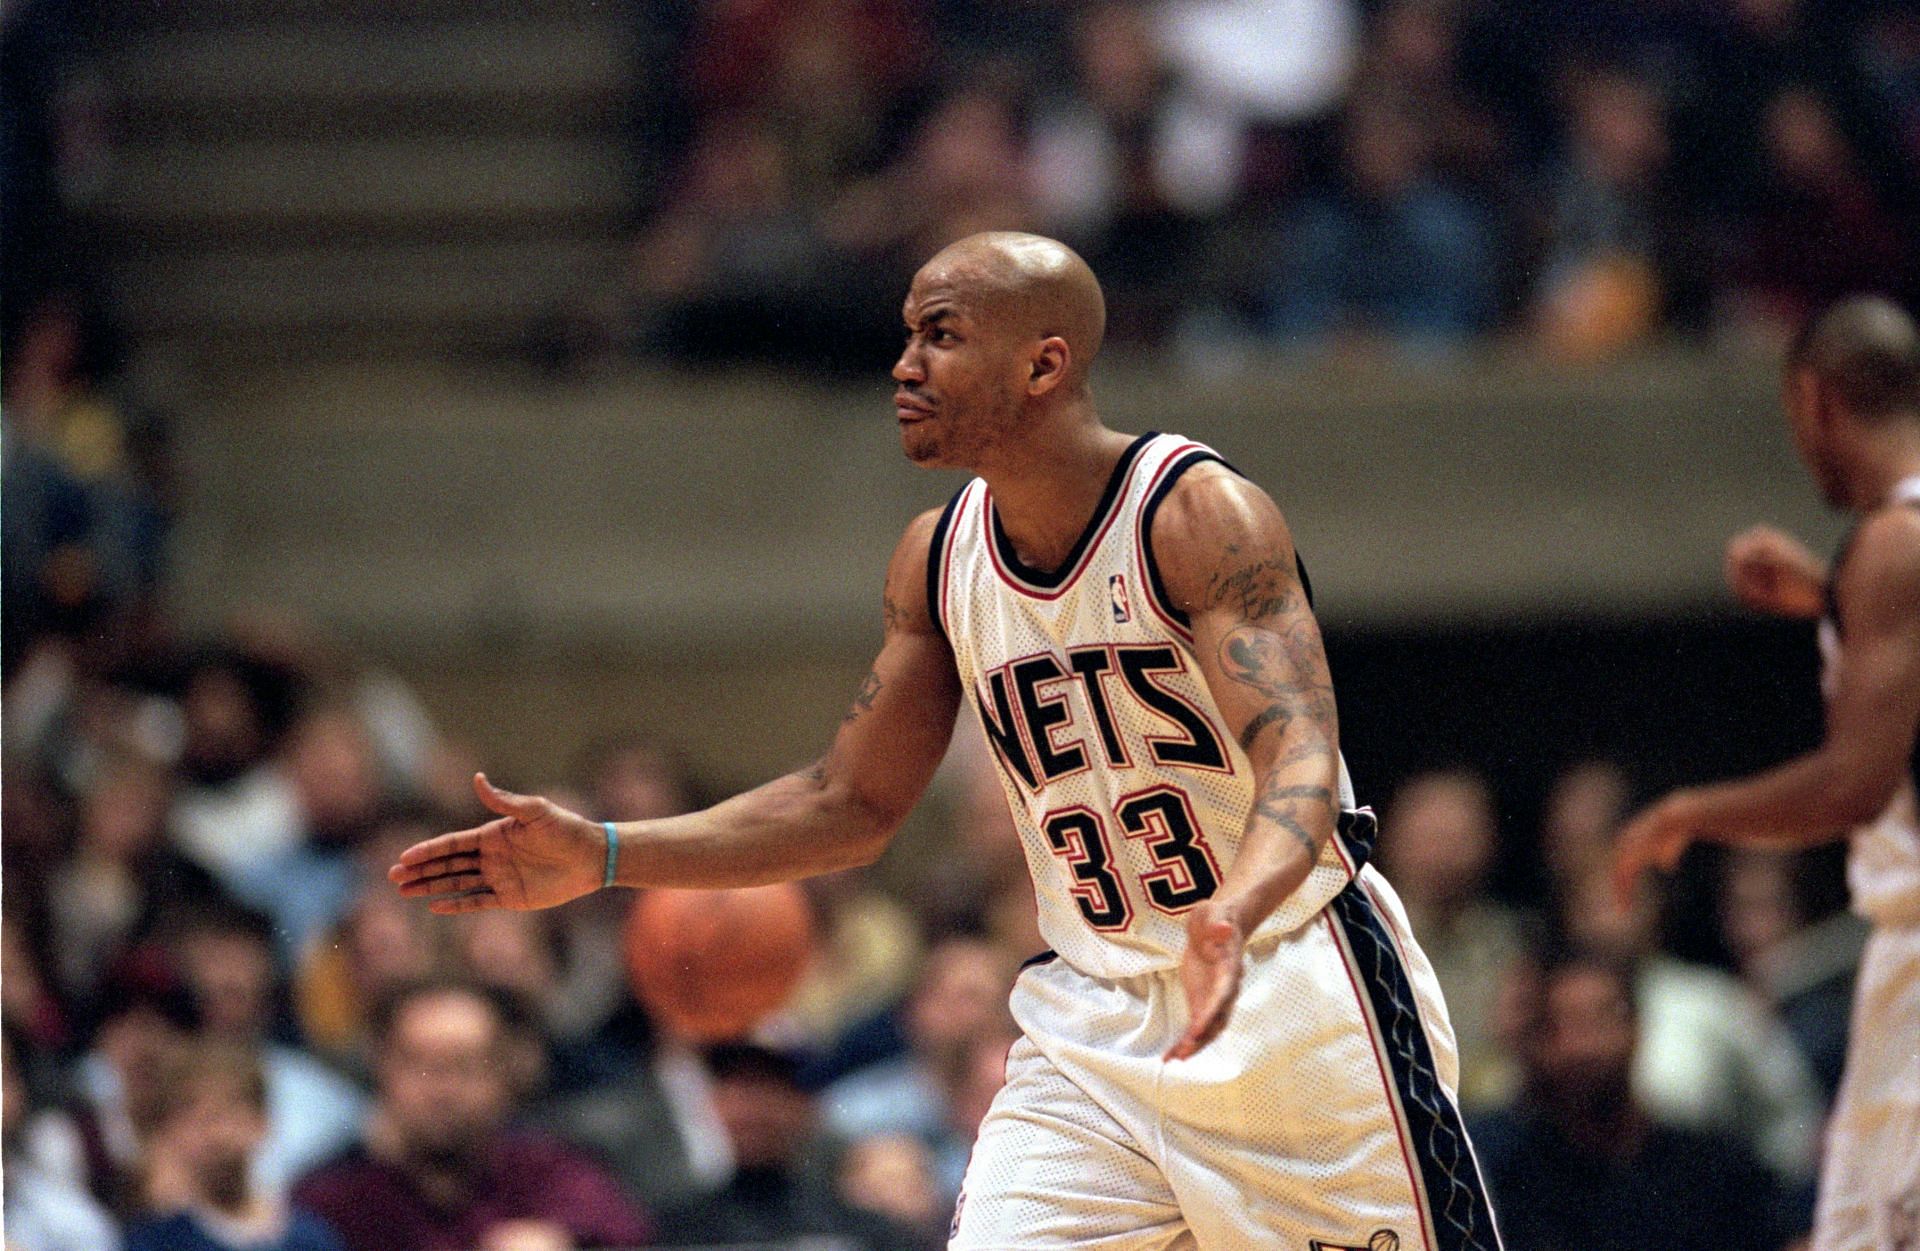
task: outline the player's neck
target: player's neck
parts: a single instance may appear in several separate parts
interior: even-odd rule
[[[1004,533],[1024,562],[1038,569],[1054,569],[1063,563],[1097,507],[1114,468],[1135,437],[1108,429],[1093,420],[1070,425],[1065,431],[1044,432],[981,472],[992,492],[994,507]]]

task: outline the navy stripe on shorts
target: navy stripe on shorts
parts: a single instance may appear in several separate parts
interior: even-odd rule
[[[1350,883],[1328,906],[1339,932],[1351,954],[1378,1030],[1378,1040],[1404,1115],[1434,1229],[1435,1251],[1499,1251],[1501,1245],[1488,1199],[1457,1108],[1440,1083],[1413,989],[1394,939],[1360,881]]]

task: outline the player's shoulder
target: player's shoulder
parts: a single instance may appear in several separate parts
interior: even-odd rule
[[[1920,576],[1920,508],[1903,502],[1881,507],[1862,521],[1849,545],[1846,562],[1849,570],[1861,568],[1892,577]]]
[[[1898,504],[1881,508],[1863,520],[1848,543],[1843,565],[1836,578],[1836,592],[1841,601],[1856,600],[1886,601],[1888,607],[1920,608],[1920,508]]]
[[[943,505],[920,512],[908,522],[901,539],[902,547],[919,546],[923,557],[941,521],[948,511],[949,506]]]
[[[947,509],[943,506],[922,512],[908,522],[889,562],[884,599],[889,628],[903,627],[916,632],[924,632],[935,628],[931,605],[933,594],[929,570],[935,569],[933,547]]]
[[[1163,558],[1179,547],[1191,547],[1210,552],[1229,544],[1236,545],[1286,536],[1285,521],[1276,503],[1267,491],[1222,461],[1211,458],[1193,463],[1173,482],[1152,516],[1149,537],[1157,555]]]

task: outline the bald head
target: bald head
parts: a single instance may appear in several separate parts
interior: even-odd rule
[[[1021,338],[1059,337],[1067,343],[1070,356],[1069,377],[1082,382],[1102,343],[1105,324],[1104,298],[1098,280],[1083,259],[1062,243],[1042,236],[1016,232],[989,232],[968,236],[944,248],[923,266],[914,286],[935,279],[978,309],[996,328]]]
[[[1790,371],[1808,371],[1833,391],[1849,415],[1872,423],[1894,418],[1920,421],[1920,333],[1911,317],[1895,303],[1879,297],[1857,296],[1841,300],[1808,325],[1796,339],[1789,352],[1786,365]]]

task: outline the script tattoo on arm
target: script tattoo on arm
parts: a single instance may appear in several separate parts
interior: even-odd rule
[[[843,719],[843,724],[851,722],[864,713],[871,711],[875,701],[884,684],[876,671],[870,671],[863,681],[846,715]]]
[[[908,609],[888,594],[883,598],[883,619],[885,633],[891,635],[897,630],[905,626],[908,620]]]
[[[1278,739],[1276,755],[1264,771],[1266,780],[1255,802],[1255,812],[1289,832],[1310,855],[1319,855],[1319,842],[1302,822],[1302,804],[1334,806],[1334,797],[1325,786],[1287,784],[1280,779],[1288,766],[1325,752],[1337,733],[1336,708],[1323,650],[1310,617],[1305,614],[1303,593],[1293,566],[1272,558],[1243,559],[1233,545],[1228,546],[1221,567],[1209,582],[1208,606],[1233,612],[1240,622],[1221,639],[1217,654],[1228,679],[1257,693],[1267,701],[1238,734],[1242,749],[1248,751],[1270,730]]]

